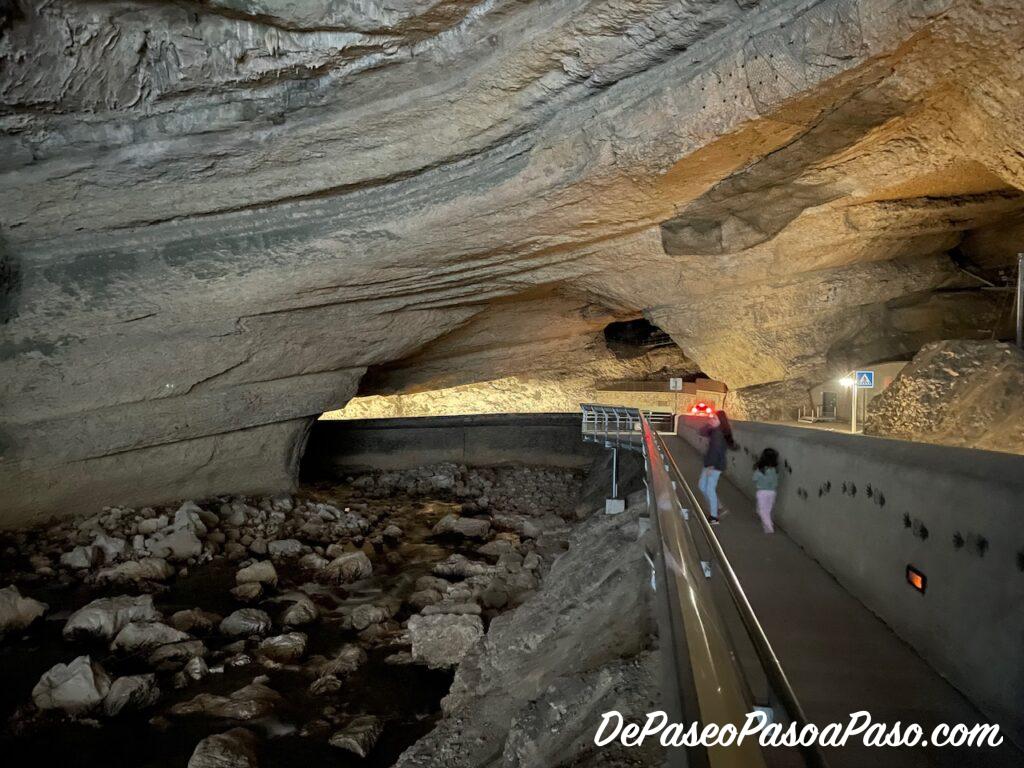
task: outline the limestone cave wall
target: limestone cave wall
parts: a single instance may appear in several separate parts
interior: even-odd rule
[[[357,395],[417,393],[522,377],[539,383],[598,376],[623,367],[598,343],[601,324],[642,315],[671,335],[679,351],[637,365],[698,368],[739,392],[799,392],[794,382],[822,380],[850,362],[908,357],[931,340],[1004,338],[1009,320],[1006,292],[981,290],[1007,267],[1024,224],[1023,34],[1017,0],[548,0],[246,1],[4,0],[0,4],[0,471],[5,525],[108,503],[150,503],[210,493],[272,491],[291,483],[310,420]]]

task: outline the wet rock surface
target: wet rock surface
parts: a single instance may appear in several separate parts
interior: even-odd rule
[[[310,488],[296,497],[230,498],[180,503],[166,509],[107,508],[97,515],[13,534],[1,546],[0,577],[12,586],[0,592],[8,635],[0,644],[0,664],[13,672],[0,699],[1,743],[35,751],[44,764],[102,758],[105,765],[227,766],[312,764],[385,766],[433,727],[459,661],[481,642],[492,620],[535,595],[553,561],[565,551],[580,485],[578,472],[522,467],[475,470],[450,464],[400,472],[380,472],[352,477],[340,485]]]

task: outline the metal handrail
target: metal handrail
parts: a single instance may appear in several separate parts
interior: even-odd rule
[[[730,562],[693,490],[660,437],[652,433],[651,437],[670,466],[679,486],[683,489],[696,514],[692,516],[702,532],[720,567],[730,594],[770,685],[790,720],[803,727],[809,721],[768,638],[749,601]],[[827,768],[827,763],[819,747],[815,746],[801,747],[806,763],[815,768]]]
[[[727,590],[772,691],[788,718],[802,727],[808,720],[741,586],[739,580],[688,482],[648,418],[637,409],[595,404],[583,404],[583,437],[613,448],[624,447],[644,452],[650,518],[656,534],[656,551],[652,553],[657,585],[659,633],[665,653],[666,711],[676,721],[742,725],[755,702],[735,644],[705,566],[695,536],[704,539],[724,579]],[[669,751],[670,766],[708,766],[712,768],[764,768],[765,759],[756,740],[747,740],[741,745]],[[824,758],[818,747],[800,748],[807,766],[827,768]],[[686,503],[679,496],[682,488]]]
[[[668,708],[677,720],[687,719],[722,725],[729,723],[741,728],[753,705],[740,665],[731,645],[725,623],[716,607],[695,542],[685,521],[684,512],[669,475],[669,466],[648,422],[641,416],[649,488],[653,495],[652,517],[659,542],[657,582],[660,597],[659,633],[667,653],[665,659],[672,685],[668,692]],[[757,741],[747,740],[741,744],[725,747],[693,748],[687,753],[677,749],[668,756],[671,765],[688,766],[691,762],[716,768],[764,768],[766,764]]]

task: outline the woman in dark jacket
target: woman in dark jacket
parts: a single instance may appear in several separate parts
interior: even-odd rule
[[[708,423],[700,429],[700,434],[707,438],[708,442],[703,461],[703,468],[699,483],[699,488],[707,500],[707,513],[713,526],[719,523],[719,504],[717,494],[717,484],[720,476],[727,466],[727,450],[736,448],[728,418],[724,411],[720,410],[708,419]]]

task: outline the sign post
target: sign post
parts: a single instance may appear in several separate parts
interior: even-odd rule
[[[851,389],[852,402],[851,415],[851,433],[855,435],[856,431],[858,390],[862,388],[869,389],[874,387],[874,371],[866,370],[859,370],[854,372],[854,385]]]

